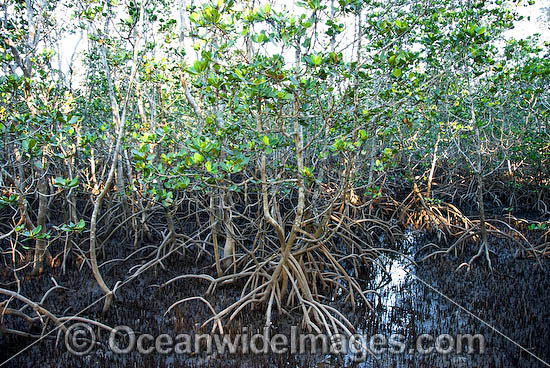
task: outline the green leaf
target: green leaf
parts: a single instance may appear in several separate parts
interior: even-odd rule
[[[239,79],[244,80],[244,79],[243,75],[240,69],[238,68],[237,67],[234,71],[235,74]]]
[[[267,41],[268,39],[267,35],[263,32],[261,33],[255,34],[251,36],[252,41],[253,41],[257,43],[263,43]]]
[[[189,17],[190,20],[195,23],[200,23],[200,16],[197,12],[193,12]]]
[[[204,161],[204,157],[199,153],[194,153],[193,158],[192,156],[193,163],[197,165],[200,164]]]
[[[133,149],[132,151],[134,159],[134,160],[139,161],[144,161],[146,158],[146,154],[145,152],[141,152],[137,150]]]
[[[37,226],[33,229],[31,233],[34,235],[35,235],[41,232],[42,228],[42,225],[39,225]]]
[[[193,64],[193,68],[199,73],[203,71],[206,67],[206,65],[207,63],[200,60],[195,60]]]
[[[322,56],[319,54],[314,54],[310,55],[310,60],[313,65],[320,65],[322,62]]]
[[[9,197],[5,196],[0,196],[0,208],[4,206],[11,205],[15,205],[17,202],[19,198],[20,197],[16,194],[11,194]]]
[[[60,187],[64,187],[66,184],[66,179],[65,179],[61,177],[56,177],[54,181],[54,186]]]
[[[205,164],[205,169],[206,167],[207,172],[212,173],[212,169],[213,169],[211,161],[207,161]]]
[[[263,136],[263,141],[264,145],[269,146],[270,144],[270,142],[269,137],[265,136]]]
[[[397,68],[393,70],[392,75],[397,78],[399,78],[402,74],[402,70],[398,68]]]
[[[187,188],[190,183],[190,181],[189,177],[184,177],[183,180],[178,182],[178,189],[183,189]]]
[[[85,221],[82,219],[80,219],[80,220],[76,225],[75,229],[77,230],[81,230],[84,229],[85,225]]]
[[[69,121],[68,120],[67,124],[71,125],[75,124],[78,120],[78,117],[73,115]]]
[[[74,188],[78,186],[79,185],[78,178],[74,178],[66,185],[70,188]]]
[[[277,93],[277,97],[278,97],[284,100],[291,100],[293,98],[293,94],[282,91],[281,91]]]

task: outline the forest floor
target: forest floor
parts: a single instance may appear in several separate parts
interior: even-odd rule
[[[229,367],[234,366],[257,367],[325,367],[540,367],[541,363],[437,292],[438,291],[544,360],[550,360],[550,294],[549,259],[542,259],[542,268],[532,259],[520,259],[505,244],[492,244],[493,274],[481,260],[468,273],[463,269],[455,273],[455,267],[475,254],[475,247],[461,255],[436,258],[414,265],[403,256],[379,256],[379,266],[360,271],[365,289],[375,288],[379,295],[369,295],[374,310],[360,304],[355,310],[335,299],[333,305],[343,311],[362,336],[401,334],[405,337],[406,348],[403,354],[385,353],[375,358],[369,355],[364,361],[357,361],[349,354],[332,355],[283,353],[210,355],[206,353],[186,354],[141,354],[135,351],[127,354],[116,354],[106,347],[109,333],[103,331],[98,340],[103,343],[85,356],[77,356],[68,352],[62,338],[47,338],[16,355],[34,340],[0,332],[0,364],[16,354],[5,367],[110,367],[114,366],[137,367]],[[209,284],[199,279],[182,279],[162,289],[155,287],[178,275],[212,273],[208,263],[190,250],[183,260],[180,256],[170,258],[165,267],[149,270],[120,288],[110,312],[104,317],[101,313],[102,302],[95,304],[80,315],[112,326],[130,326],[138,334],[148,333],[154,336],[165,333],[174,337],[181,333],[195,334],[199,325],[212,316],[206,305],[197,300],[183,303],[164,315],[169,306],[186,297],[202,296]],[[64,276],[59,268],[48,269],[39,279],[21,274],[21,294],[35,301],[54,285],[52,279],[69,289],[53,291],[42,306],[59,316],[76,314],[103,296],[88,267],[77,268],[74,264]],[[435,352],[428,354],[413,352],[416,337],[422,334],[454,336],[468,334],[483,334],[486,344],[485,352],[439,354]],[[249,333],[262,333],[265,314],[264,310],[252,310],[238,316],[225,333],[239,333],[245,326]],[[213,296],[206,297],[217,312],[238,297],[241,285],[229,285],[217,289]],[[103,276],[109,285],[125,278],[130,268],[137,263],[134,257],[130,262],[114,262],[102,267]],[[417,250],[429,240],[423,235],[410,232],[407,240],[395,249],[412,258]],[[272,334],[279,333],[289,334],[290,326],[299,325],[298,314],[279,316],[275,310]],[[131,246],[125,246],[114,241],[105,248],[107,259],[122,259],[136,250]],[[13,327],[40,335],[40,327],[30,327],[20,319],[10,318]],[[5,284],[14,278],[5,268],[0,275],[0,283]]]

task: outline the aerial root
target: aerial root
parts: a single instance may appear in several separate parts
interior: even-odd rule
[[[269,328],[272,324],[272,314],[274,307],[281,313],[286,314],[295,309],[299,309],[302,316],[302,327],[310,332],[325,333],[331,338],[339,334],[350,336],[354,333],[353,324],[340,311],[320,300],[330,299],[323,295],[318,286],[334,284],[336,290],[340,290],[342,299],[350,301],[354,309],[358,297],[367,307],[372,308],[365,294],[373,291],[363,291],[357,280],[350,276],[326,245],[314,244],[285,254],[280,252],[257,263],[249,262],[241,272],[216,278],[208,275],[182,275],[165,282],[161,287],[169,285],[178,280],[193,278],[204,280],[209,283],[207,294],[214,292],[218,286],[234,282],[240,279],[246,280],[241,295],[237,300],[217,313],[206,299],[199,297],[186,298],[173,303],[165,313],[168,313],[180,304],[193,300],[199,300],[206,304],[213,315],[202,324],[201,329],[212,323],[211,332],[224,334],[224,326],[232,321],[246,308],[261,304],[265,306],[265,326]]]
[[[399,208],[399,217],[402,224],[406,226],[411,225],[415,228],[435,232],[438,241],[444,240],[443,243],[448,243],[448,239],[455,239],[450,246],[445,247],[432,242],[423,247],[418,253],[435,246],[436,250],[423,257],[421,262],[438,255],[447,255],[454,251],[455,256],[464,251],[464,247],[469,242],[479,243],[481,230],[480,221],[476,219],[471,219],[464,215],[454,205],[438,201],[434,203],[425,199],[415,185],[413,191]],[[548,252],[548,243],[535,248],[522,233],[507,222],[495,219],[486,219],[487,234],[512,241],[519,246],[521,252],[533,255],[540,265],[539,256]],[[489,245],[487,242],[481,242],[477,252],[470,260],[458,266],[457,270],[467,266],[469,270],[475,260],[484,255],[490,269],[492,270]]]
[[[447,236],[454,237],[459,237],[473,227],[473,222],[458,209],[454,205],[439,201],[430,201],[424,198],[415,184],[413,191],[399,208],[399,218],[401,223],[405,226],[412,226],[416,229],[431,231],[435,231],[439,241],[442,237],[447,242]]]
[[[482,242],[478,250],[478,251],[467,263],[463,263],[457,267],[456,271],[459,271],[461,268],[466,267],[468,273],[469,272],[474,261],[478,258],[483,254],[484,254],[487,261],[488,266],[491,272],[493,272],[492,264],[489,253],[489,248],[487,242]]]
[[[109,326],[94,320],[79,316],[63,316],[59,317],[45,308],[41,306],[42,302],[46,299],[50,292],[58,288],[63,288],[57,284],[45,294],[40,303],[36,303],[17,292],[0,288],[0,293],[9,297],[9,299],[0,302],[0,329],[4,332],[26,337],[41,339],[46,338],[54,338],[52,333],[57,330],[57,341],[59,341],[59,334],[62,332],[66,334],[71,332],[66,325],[68,322],[73,321],[90,325],[106,330],[112,333],[117,331]],[[31,325],[38,322],[42,325],[42,330],[40,335],[9,328],[5,327],[4,316],[9,315],[14,316],[25,320]],[[13,300],[17,300],[23,303],[23,306],[19,309],[8,306]],[[33,317],[25,313],[24,310],[30,307],[37,315]],[[49,320],[57,326],[52,330],[47,329]]]

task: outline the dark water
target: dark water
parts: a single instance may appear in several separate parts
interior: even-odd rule
[[[542,269],[531,259],[518,259],[513,256],[514,251],[504,245],[493,246],[493,275],[482,261],[478,262],[468,274],[463,270],[455,273],[456,266],[476,252],[474,245],[461,257],[436,258],[416,265],[409,261],[426,241],[422,236],[409,232],[407,240],[397,250],[405,256],[390,253],[378,255],[377,265],[361,276],[365,289],[376,289],[378,293],[367,296],[375,310],[362,307],[354,312],[334,299],[334,306],[342,310],[366,340],[377,334],[390,338],[392,334],[399,334],[405,347],[403,353],[383,352],[375,357],[368,355],[365,360],[357,361],[354,354],[231,354],[223,356],[201,354],[116,354],[101,345],[82,358],[69,353],[61,340],[46,339],[32,346],[4,365],[8,367],[113,367],[145,366],[150,367],[230,367],[235,366],[260,367],[355,367],[540,367],[544,365],[486,325],[492,326],[542,359],[550,361],[550,279],[547,271],[550,261],[542,260]],[[199,324],[211,316],[207,307],[199,301],[187,302],[164,316],[169,306],[182,298],[201,295],[207,290],[207,282],[194,279],[181,280],[163,289],[150,287],[183,273],[208,273],[206,261],[189,252],[185,259],[175,257],[165,263],[166,269],[149,270],[120,289],[108,316],[101,316],[101,302],[81,314],[111,326],[128,325],[138,333],[162,334],[197,333]],[[45,278],[23,280],[22,294],[37,301],[53,284],[51,277],[70,290],[55,291],[43,305],[58,316],[74,314],[103,295],[86,266],[80,272],[74,268],[64,277],[59,269],[50,270]],[[457,353],[455,348],[445,355],[437,352],[421,353],[415,351],[417,336],[429,333],[433,338],[446,333],[454,338],[460,334],[482,334],[486,344],[484,354],[478,351]],[[263,310],[247,311],[236,318],[226,332],[236,333],[246,326],[250,332],[261,332],[265,314]],[[0,363],[11,357],[34,341],[0,332]],[[208,300],[218,312],[237,298],[240,285],[219,288]],[[108,265],[102,271],[109,285],[126,277],[135,260]],[[275,311],[273,333],[288,333],[290,325],[299,325],[301,315],[279,316]],[[41,331],[39,326],[29,326],[13,316],[5,316],[8,326],[37,334]],[[123,258],[135,250],[114,244],[108,248],[109,258]],[[440,294],[444,295],[488,324],[483,323]],[[11,275],[5,271],[1,277],[2,284],[11,279]],[[98,340],[105,344],[109,334],[103,331]]]
[[[542,268],[537,265],[533,259],[518,259],[513,256],[515,250],[500,244],[491,256],[494,272],[490,272],[484,260],[477,261],[469,272],[462,270],[455,272],[457,265],[469,260],[478,249],[473,245],[460,257],[442,257],[415,265],[403,256],[382,257],[386,273],[378,273],[376,280],[385,279],[387,283],[380,290],[379,310],[374,318],[378,323],[366,327],[367,336],[382,332],[387,335],[394,333],[405,336],[408,354],[381,354],[378,362],[381,366],[404,367],[426,366],[443,367],[540,367],[545,365],[510,341],[514,341],[544,361],[550,361],[550,283],[548,271],[549,260],[542,260]],[[423,333],[435,337],[447,334],[455,339],[464,334],[481,334],[485,341],[485,352],[481,353],[476,349],[472,352],[457,353],[456,347],[446,354],[435,352],[428,354],[415,351],[417,337]],[[422,237],[416,238],[409,234],[410,239],[403,248],[403,253],[413,260],[422,243]],[[376,365],[369,362],[357,365],[368,367]]]

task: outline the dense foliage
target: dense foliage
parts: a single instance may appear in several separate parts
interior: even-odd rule
[[[72,259],[83,258],[107,296],[104,311],[108,310],[116,287],[103,281],[96,251],[105,248],[113,237],[138,247],[154,244],[156,250],[132,278],[171,254],[186,256],[186,250],[211,260],[213,267],[205,271],[219,284],[246,279],[241,299],[215,316],[224,319],[252,304],[264,304],[269,326],[273,307],[300,306],[307,328],[352,331],[344,317],[325,305],[320,284],[344,288],[350,303],[368,304],[361,286],[347,270],[372,262],[372,249],[381,249],[409,225],[436,232],[447,240],[443,253],[471,246],[490,263],[491,237],[504,236],[534,257],[547,254],[546,230],[550,200],[550,47],[537,38],[515,39],[509,36],[519,16],[503,1],[318,0],[300,1],[288,9],[283,2],[216,1],[193,2],[88,0],[84,1],[7,1],[2,5],[0,53],[1,222],[3,258],[17,281],[26,263],[37,276],[47,267],[77,268]],[[526,212],[538,219],[511,221]]]

